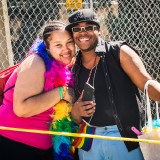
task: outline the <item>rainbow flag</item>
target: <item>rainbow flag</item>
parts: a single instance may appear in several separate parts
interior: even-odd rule
[[[85,150],[85,151],[89,151],[91,147],[93,139],[93,138],[77,137],[76,136],[73,142],[72,141],[72,146],[76,147],[74,148],[79,148]],[[93,134],[95,133],[95,129],[97,128],[89,126],[83,121],[80,125],[78,131],[78,133],[89,134]]]

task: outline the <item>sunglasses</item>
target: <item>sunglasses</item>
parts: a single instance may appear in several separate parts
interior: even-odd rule
[[[89,25],[91,26],[81,27],[74,27],[72,28],[72,32],[76,32],[87,31],[91,31],[98,30],[97,26]]]

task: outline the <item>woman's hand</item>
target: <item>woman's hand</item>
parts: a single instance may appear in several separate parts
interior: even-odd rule
[[[73,88],[68,87],[64,88],[63,94],[64,92],[63,99],[72,104],[72,102],[73,104],[75,100],[75,96]]]

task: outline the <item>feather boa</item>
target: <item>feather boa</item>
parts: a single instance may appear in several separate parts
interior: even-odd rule
[[[54,88],[65,86],[67,86],[72,87],[73,85],[74,80],[73,79],[72,74],[68,67],[63,65],[63,64],[55,60],[49,55],[43,42],[39,43],[35,43],[38,44],[37,48],[37,52],[39,56],[43,59],[46,67],[46,71],[44,75],[45,79],[46,79],[44,87],[44,91],[48,91]],[[54,110],[52,116],[51,114],[52,120],[52,122],[50,128],[51,131],[64,132],[77,132],[78,127],[75,125],[71,117],[71,111],[72,105],[67,102],[63,100],[60,100],[53,108]],[[55,160],[73,160],[73,157],[74,149],[72,146],[73,137],[65,136],[54,135],[52,136],[53,148],[54,156]]]

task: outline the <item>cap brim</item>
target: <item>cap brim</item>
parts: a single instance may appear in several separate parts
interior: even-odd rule
[[[99,27],[100,29],[100,27],[99,23],[94,21],[88,20],[81,20],[83,21],[78,21],[75,23],[68,24],[65,28],[67,31],[72,32],[72,28],[77,25],[77,24],[82,22],[86,22],[97,25]]]
[[[71,32],[73,27],[77,25],[77,23],[72,23],[68,25],[64,28],[68,31]]]

